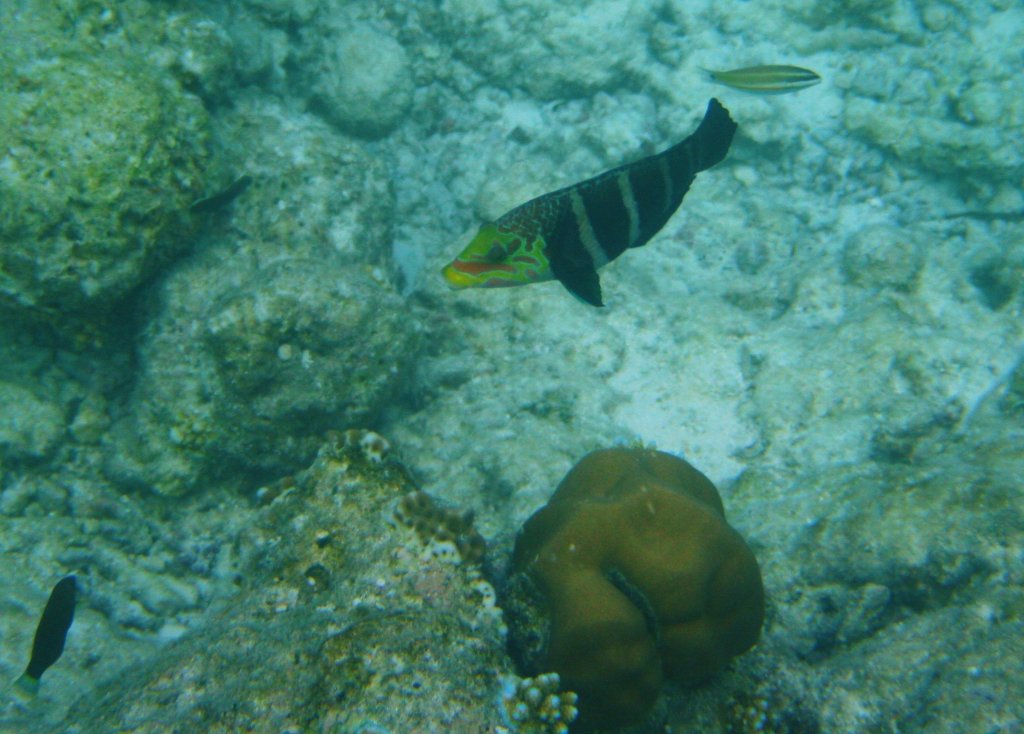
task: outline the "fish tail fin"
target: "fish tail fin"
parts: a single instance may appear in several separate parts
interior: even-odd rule
[[[15,680],[13,687],[15,693],[23,700],[32,700],[38,693],[40,685],[40,680],[31,676],[27,673],[23,673],[19,678]]]
[[[695,152],[696,172],[702,171],[712,167],[723,160],[729,149],[738,126],[731,117],[728,111],[716,98],[712,98],[709,102],[704,118],[694,133],[684,142],[692,145]]]

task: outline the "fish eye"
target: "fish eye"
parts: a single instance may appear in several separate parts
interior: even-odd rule
[[[494,242],[484,257],[488,262],[499,262],[505,258],[505,252],[499,243]]]

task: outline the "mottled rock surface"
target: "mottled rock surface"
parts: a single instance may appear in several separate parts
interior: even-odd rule
[[[370,137],[380,137],[400,123],[412,102],[413,79],[407,52],[393,36],[362,21],[338,22],[333,33],[325,33],[319,55],[320,63],[311,70],[314,101],[324,112],[327,118],[349,133]]]
[[[418,340],[415,322],[408,318],[402,303],[389,287],[368,277],[363,269],[349,265],[327,267],[314,259],[291,258],[258,266],[226,260],[189,262],[165,282],[155,306],[160,310],[140,344],[140,372],[128,414],[115,428],[110,448],[109,472],[120,481],[145,486],[160,494],[179,495],[200,490],[212,479],[233,483],[291,472],[312,456],[326,431],[349,423],[373,421],[394,394],[416,353]]]
[[[614,88],[647,62],[647,45],[643,40],[654,24],[655,11],[650,5],[634,0],[592,0],[581,6],[553,6],[543,0],[516,3],[499,0],[447,0],[441,4],[440,18],[444,32],[456,38],[456,51],[498,86],[521,87],[542,98],[559,98]]]
[[[213,127],[219,153],[236,176],[251,175],[253,183],[230,204],[230,220],[236,232],[217,232],[210,238],[217,242],[238,238],[248,256],[267,262],[292,257],[322,259],[326,265],[340,263],[378,266],[383,270],[371,276],[383,281],[392,270],[391,238],[396,217],[392,177],[385,160],[343,135],[315,115],[296,112],[280,102],[255,94],[238,94],[231,109],[216,117]]]
[[[202,628],[75,707],[74,714],[56,730],[66,734],[129,729],[138,734],[186,729],[211,732],[366,731],[485,732],[500,723],[499,676],[507,671],[500,614],[493,605],[494,594],[475,566],[462,561],[452,543],[423,543],[415,530],[397,521],[393,513],[400,498],[416,490],[404,469],[385,455],[386,443],[370,434],[351,431],[335,436],[321,450],[313,466],[298,477],[267,488],[261,495],[268,503],[244,541],[248,562],[239,575],[239,594],[225,601]]]
[[[3,408],[0,418],[0,467],[9,460],[30,459],[41,459],[49,453],[61,438],[66,427],[65,418],[60,406],[21,385],[0,381],[0,404]]]
[[[389,239],[393,201],[386,170],[378,160],[310,114],[291,118],[279,105],[242,98],[232,114],[223,116],[217,133],[224,157],[254,181],[224,212],[231,229],[211,229],[202,251],[173,270],[145,300],[146,327],[138,345],[139,369],[134,388],[108,443],[110,476],[122,484],[147,486],[161,494],[178,495],[194,491],[210,480],[257,481],[293,471],[311,459],[325,432],[345,425],[372,423],[395,394],[420,350],[419,325],[391,284]]]
[[[5,3],[0,17],[0,72],[7,81],[0,92],[0,136],[4,141],[0,161],[0,305],[12,311],[42,314],[54,325],[62,325],[61,316],[107,309],[167,263],[185,252],[193,243],[194,221],[187,208],[207,190],[208,116],[198,99],[184,91],[172,74],[149,63],[133,48],[104,42],[105,36],[119,32],[119,17],[112,13],[106,25],[88,26],[89,14],[75,23],[55,10],[18,12],[20,3]],[[46,39],[36,45],[21,43],[17,34]]]

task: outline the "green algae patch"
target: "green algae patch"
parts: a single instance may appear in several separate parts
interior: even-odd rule
[[[187,206],[204,192],[207,116],[199,102],[140,60],[103,54],[70,54],[22,62],[7,72],[12,80],[0,93],[0,136],[6,142],[0,153],[0,304],[12,309],[40,311],[53,317],[108,308],[157,270],[159,265],[183,253],[191,243],[193,228]]]

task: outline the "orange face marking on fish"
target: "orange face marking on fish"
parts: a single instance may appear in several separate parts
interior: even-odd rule
[[[450,287],[457,289],[473,287],[511,287],[550,279],[547,262],[543,255],[543,243],[489,223],[482,226],[474,238],[455,259],[441,271]]]
[[[515,268],[511,265],[499,262],[483,262],[463,261],[457,260],[452,262],[450,267],[468,275],[478,276],[488,272],[497,271],[509,272],[510,273],[515,272]]]

